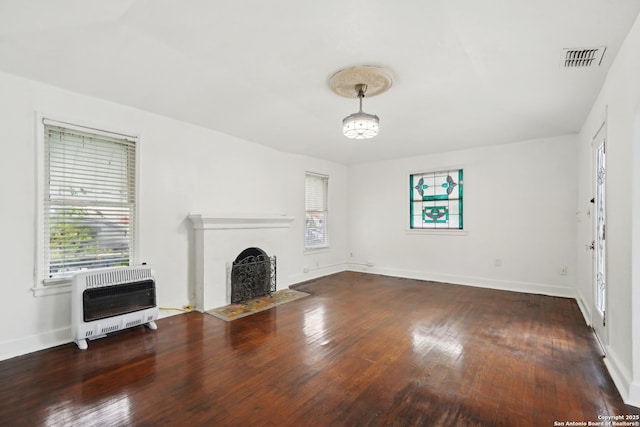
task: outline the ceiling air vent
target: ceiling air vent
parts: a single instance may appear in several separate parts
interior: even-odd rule
[[[564,56],[563,60],[565,68],[583,68],[596,67],[600,65],[604,54],[606,50],[606,47],[601,47],[584,48],[570,49],[563,49]]]

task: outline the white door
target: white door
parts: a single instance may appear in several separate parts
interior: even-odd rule
[[[606,325],[607,303],[606,246],[606,149],[605,126],[598,133],[594,142],[595,160],[594,164],[595,192],[594,203],[595,215],[593,215],[594,221],[594,239],[593,243],[594,255],[593,277],[594,299],[594,305],[592,323],[597,336],[603,346],[608,342],[607,329]]]

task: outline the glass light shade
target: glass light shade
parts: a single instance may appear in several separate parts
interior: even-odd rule
[[[358,112],[353,114],[352,114],[343,119],[343,133],[347,138],[354,139],[367,139],[375,137],[378,133],[379,127],[379,118],[375,115],[362,112]]]

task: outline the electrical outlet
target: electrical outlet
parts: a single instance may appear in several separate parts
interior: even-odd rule
[[[561,275],[566,275],[568,274],[568,270],[567,266],[562,266],[561,268],[560,266],[559,273]]]
[[[497,258],[497,259],[494,260],[494,264],[497,268],[498,267],[502,266],[502,259]]]
[[[309,268],[308,267],[304,267],[303,269],[303,273],[307,273],[309,272]]]

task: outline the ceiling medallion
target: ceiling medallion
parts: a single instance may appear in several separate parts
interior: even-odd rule
[[[382,67],[370,66],[357,66],[338,71],[330,78],[329,83],[332,90],[338,95],[351,98],[359,97],[359,111],[348,116],[343,119],[343,133],[347,138],[354,139],[369,139],[374,137],[378,134],[379,128],[379,117],[373,114],[365,113],[362,109],[362,101],[365,95],[369,97],[378,95],[388,90],[391,86],[393,81],[390,72]]]

